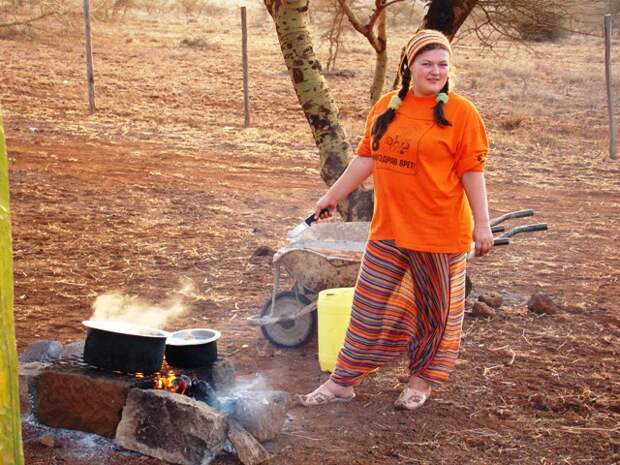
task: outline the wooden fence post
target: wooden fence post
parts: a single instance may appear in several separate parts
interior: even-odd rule
[[[605,65],[607,90],[608,110],[610,132],[609,153],[611,159],[615,160],[617,159],[616,128],[614,108],[613,102],[612,83],[611,49],[612,27],[612,18],[611,14],[606,14],[604,18],[605,42]]]
[[[89,106],[90,114],[94,113],[96,109],[95,104],[94,75],[93,66],[91,35],[91,28],[90,15],[89,0],[83,0],[83,6],[85,26],[85,47],[87,79]]]
[[[249,96],[248,73],[248,50],[247,27],[246,7],[241,7],[242,40],[242,52],[243,74],[244,107],[244,128],[248,128],[250,125],[250,105]]]

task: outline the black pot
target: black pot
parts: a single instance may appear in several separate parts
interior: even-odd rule
[[[166,340],[170,333],[161,330],[144,328],[112,322],[96,321],[84,321],[83,323],[89,330],[85,341],[84,352],[84,361],[89,364],[109,370],[133,373],[154,373],[160,370],[163,362]]]
[[[186,368],[196,368],[212,365],[217,359],[217,340],[222,335],[219,331],[208,329],[188,329],[172,333],[167,340],[165,350],[165,354],[166,362],[173,367]]]

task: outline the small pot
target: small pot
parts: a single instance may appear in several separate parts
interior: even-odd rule
[[[212,365],[217,359],[217,340],[222,335],[218,330],[198,328],[200,329],[188,329],[175,332],[170,335],[166,342],[165,353],[165,357],[168,364],[174,367],[185,368],[196,368]]]
[[[162,330],[146,328],[114,322],[88,320],[82,323],[89,329],[85,342],[84,351],[84,362],[105,369],[133,373],[143,373],[148,374],[158,372],[162,365],[165,351],[166,339],[170,334]]]

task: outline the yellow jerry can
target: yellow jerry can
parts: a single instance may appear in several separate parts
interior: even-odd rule
[[[317,304],[318,322],[318,334],[319,364],[322,371],[331,372],[335,367],[338,354],[343,345],[350,318],[354,291],[354,287],[345,288],[327,289],[320,292],[318,298]]]

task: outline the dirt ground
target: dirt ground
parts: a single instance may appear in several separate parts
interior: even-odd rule
[[[80,29],[51,21],[27,35],[4,36],[0,43],[0,94],[8,142],[13,221],[16,330],[19,350],[42,338],[70,343],[86,336],[80,321],[88,318],[96,295],[115,290],[154,302],[164,301],[189,277],[198,289],[185,314],[166,329],[205,326],[221,329],[220,353],[234,361],[240,376],[263,375],[271,387],[294,393],[307,392],[328,376],[318,370],[316,339],[302,349],[278,350],[244,320],[257,312],[271,291],[272,273],[269,259],[249,261],[258,246],[281,248],[287,231],[309,212],[325,188],[318,174],[318,155],[284,67],[273,25],[258,13],[250,14],[250,82],[253,127],[243,130],[240,36],[237,18],[151,17],[133,12],[114,22],[95,22],[93,35],[98,113],[89,117],[84,82],[85,69]],[[468,301],[468,313],[478,293],[501,292],[505,303],[494,320],[466,317],[458,370],[421,410],[412,414],[393,410],[392,403],[402,388],[405,362],[383,369],[364,382],[354,403],[310,409],[293,408],[282,436],[268,445],[274,465],[477,464],[611,464],[620,461],[619,299],[620,295],[620,168],[608,158],[602,39],[575,35],[555,44],[532,44],[528,50],[500,42],[493,53],[482,54],[472,38],[456,44],[457,89],[475,101],[486,121],[492,145],[487,178],[492,215],[530,207],[538,212],[529,222],[548,222],[550,231],[515,237],[511,245],[471,262],[469,272],[476,289]],[[369,46],[359,38],[353,39],[337,63],[340,72],[327,77],[352,143],[359,139],[366,113],[373,59]],[[27,464],[160,464],[155,459],[127,453],[97,439],[66,435],[53,450],[41,444],[42,427],[24,424],[24,444]],[[545,292],[564,308],[557,316],[537,316],[527,311],[527,301],[534,292]],[[392,34],[391,64],[408,33],[396,30]],[[235,465],[237,459],[222,456],[214,463]],[[324,44],[317,51],[324,61],[328,47]]]

